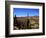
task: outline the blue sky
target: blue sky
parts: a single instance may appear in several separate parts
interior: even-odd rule
[[[35,9],[23,8],[13,8],[13,15],[15,16],[16,15],[18,17],[27,16],[28,12],[29,14],[29,16],[39,16],[39,9]]]

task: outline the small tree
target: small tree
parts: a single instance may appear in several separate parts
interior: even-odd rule
[[[27,19],[27,28],[29,28],[29,19]]]

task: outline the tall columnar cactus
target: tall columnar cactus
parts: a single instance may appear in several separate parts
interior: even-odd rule
[[[18,25],[17,24],[17,18],[15,14],[14,21],[14,26]]]
[[[29,28],[29,13],[27,13],[27,28]]]

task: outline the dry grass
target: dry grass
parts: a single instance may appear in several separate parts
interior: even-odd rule
[[[39,17],[37,16],[33,16],[35,17],[30,17],[29,20],[28,26],[27,23],[27,18],[25,17],[17,17],[17,25],[15,25],[14,24],[14,29],[18,30],[15,28],[16,27],[19,29],[38,29],[39,27]]]

